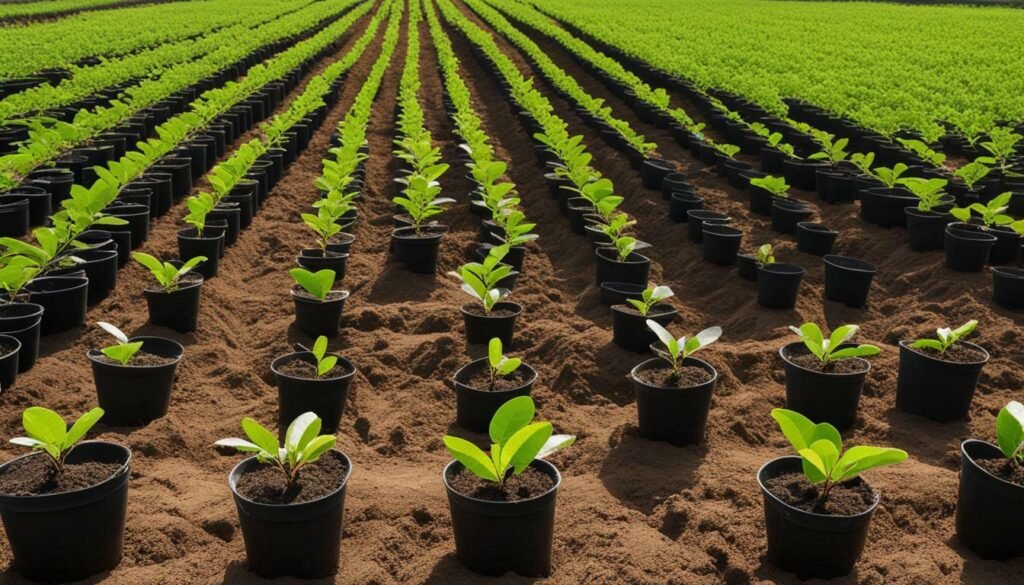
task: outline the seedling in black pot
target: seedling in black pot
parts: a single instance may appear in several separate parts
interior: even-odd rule
[[[478,301],[479,305],[467,303],[461,307],[466,331],[466,339],[468,344],[483,344],[496,337],[500,339],[504,345],[511,345],[515,326],[516,319],[522,311],[522,307],[516,303],[504,301],[510,290],[498,286],[502,281],[515,274],[511,267],[499,262],[509,251],[508,244],[492,248],[482,263],[468,263],[448,274],[462,281],[461,289]]]
[[[200,295],[203,278],[194,268],[208,259],[204,256],[196,256],[177,266],[173,263],[159,260],[151,255],[135,251],[131,257],[151,271],[160,288],[148,288],[144,291],[148,307],[150,324],[169,327],[181,333],[195,331],[198,320]]]
[[[333,337],[337,334],[345,301],[350,294],[345,290],[333,291],[336,272],[328,268],[314,272],[301,268],[295,268],[289,271],[299,288],[292,288],[292,296],[295,306],[297,327],[304,333],[312,337],[324,336]],[[304,297],[302,290],[308,295]]]

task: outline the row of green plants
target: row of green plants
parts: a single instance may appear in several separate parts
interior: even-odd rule
[[[105,132],[113,130],[134,116],[181,92],[239,62],[259,49],[303,33],[352,6],[352,0],[336,0],[290,14],[247,31],[239,37],[220,44],[217,49],[195,60],[185,62],[165,71],[158,77],[145,79],[137,85],[128,88],[116,99],[105,106],[79,110],[70,122],[53,121],[35,116],[22,121],[27,131],[15,152],[0,156],[0,191],[6,191],[16,186],[32,171],[43,167],[67,151],[87,144]]]
[[[29,2],[5,4],[0,10],[0,19],[7,19],[54,16],[76,11],[101,8],[124,1],[125,0],[57,0],[50,2]]]

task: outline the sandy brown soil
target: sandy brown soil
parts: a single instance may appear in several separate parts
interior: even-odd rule
[[[784,404],[783,372],[777,349],[793,339],[785,326],[811,320],[833,327],[846,321],[862,325],[861,341],[883,346],[873,365],[850,443],[891,445],[908,450],[911,460],[867,475],[882,496],[864,558],[843,584],[1015,583],[1024,575],[1024,562],[982,562],[956,541],[953,526],[961,439],[993,439],[994,415],[1009,399],[1022,397],[1021,317],[993,306],[989,274],[953,274],[943,267],[941,254],[910,253],[903,232],[863,225],[853,206],[819,206],[811,194],[797,194],[815,206],[823,222],[842,231],[836,250],[874,262],[880,269],[868,308],[859,311],[824,301],[821,259],[798,253],[792,239],[772,234],[766,221],[749,216],[745,197],[691,159],[667,134],[644,124],[563,51],[542,42],[553,58],[683,166],[712,208],[729,212],[746,234],[745,251],[771,239],[780,261],[797,263],[809,270],[795,311],[760,309],[754,287],[729,269],[707,265],[681,225],[672,224],[659,194],[645,191],[625,160],[582,124],[566,103],[545,88],[558,113],[586,138],[598,168],[613,180],[639,221],[640,237],[653,243],[653,281],[673,286],[680,315],[672,331],[693,333],[713,324],[725,328],[723,339],[700,355],[720,371],[705,446],[682,449],[638,437],[629,370],[643,359],[612,344],[610,310],[598,302],[590,245],[569,232],[535,165],[531,147],[491,80],[455,29],[447,27],[501,158],[508,159],[527,214],[540,234],[511,298],[525,307],[510,355],[520,356],[540,373],[533,390],[541,417],[580,440],[553,460],[563,472],[555,539],[554,573],[550,579],[481,578],[456,561],[441,471],[449,458],[440,440],[447,431],[482,440],[455,427],[451,375],[484,350],[464,346],[459,308],[467,299],[444,273],[462,263],[475,244],[477,219],[469,210],[465,170],[456,164],[441,181],[446,193],[460,201],[441,217],[452,227],[443,244],[438,276],[414,275],[387,260],[396,164],[390,153],[395,102],[405,37],[388,72],[371,121],[367,183],[344,286],[350,290],[340,336],[330,345],[359,367],[337,442],[352,461],[340,574],[324,582],[360,584],[580,583],[681,584],[796,583],[796,578],[766,563],[761,499],[754,476],[761,463],[789,452],[768,411]],[[313,184],[335,120],[342,118],[379,50],[375,43],[348,76],[341,100],[238,243],[223,259],[219,276],[204,285],[200,329],[183,336],[147,325],[143,294],[149,276],[135,264],[122,271],[116,292],[89,312],[89,321],[110,320],[132,334],[161,334],[186,345],[169,415],[141,429],[98,427],[93,436],[129,444],[134,454],[124,559],[116,571],[89,581],[129,585],[261,583],[246,570],[244,548],[226,479],[240,456],[215,451],[214,440],[238,434],[240,417],[252,416],[269,425],[276,419],[276,392],[269,362],[304,337],[293,330],[288,269],[310,235],[297,216],[317,197]],[[941,425],[903,415],[894,409],[898,341],[973,318],[981,321],[976,341],[992,352],[968,421]],[[21,409],[36,403],[76,416],[96,403],[86,352],[106,340],[98,327],[47,337],[39,365],[0,395],[2,435],[18,435]],[[424,23],[421,31],[423,90],[428,125],[449,162],[456,162],[450,124],[444,115],[433,44]],[[144,250],[166,258],[173,253],[180,209],[156,222]],[[513,46],[500,42],[526,72],[536,75]],[[0,561],[9,565],[10,548],[0,541]],[[0,583],[23,583],[16,573],[7,571]],[[22,452],[5,445],[4,460]]]

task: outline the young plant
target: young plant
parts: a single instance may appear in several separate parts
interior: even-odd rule
[[[812,484],[823,484],[817,501],[824,502],[837,484],[853,479],[863,472],[875,468],[900,462],[907,459],[907,453],[900,449],[865,446],[854,446],[842,453],[842,439],[837,429],[829,423],[814,423],[801,414],[794,411],[779,408],[771,410],[771,415],[778,423],[782,432],[802,459],[804,474]]]
[[[415,232],[418,236],[426,220],[445,211],[443,205],[454,203],[454,199],[437,197],[441,192],[441,187],[437,184],[435,179],[447,169],[447,165],[437,165],[423,170],[423,174],[417,174],[409,177],[406,188],[402,190],[403,196],[396,197],[392,200],[407,212],[412,219]]]
[[[788,197],[788,191],[790,187],[783,178],[770,175],[762,178],[754,178],[750,180],[751,184],[764,190],[776,197]]]
[[[879,180],[889,189],[894,188],[900,178],[909,168],[905,163],[897,163],[893,168],[881,167],[874,169],[873,174]]]
[[[822,148],[822,150],[809,156],[808,160],[826,160],[834,166],[847,158],[848,154],[845,149],[849,142],[848,138],[843,138],[833,141],[834,135],[828,133],[823,131],[818,131],[814,133],[815,142],[816,140]]]
[[[317,245],[323,252],[326,252],[328,244],[333,237],[341,232],[342,228],[337,222],[338,217],[331,213],[329,207],[319,207],[316,214],[306,213],[302,213],[301,217],[303,221],[314,233],[316,237]]]
[[[485,314],[489,314],[496,304],[506,298],[510,291],[504,288],[498,288],[497,284],[514,273],[511,267],[500,262],[509,251],[509,245],[505,245],[492,247],[482,263],[466,263],[457,271],[449,272],[449,275],[459,279],[462,283],[461,289],[482,303]]]
[[[807,349],[821,362],[823,369],[828,369],[837,361],[848,358],[873,356],[880,353],[880,349],[875,345],[862,344],[852,347],[841,349],[839,347],[853,337],[860,330],[858,325],[846,325],[836,328],[829,337],[825,338],[820,328],[814,322],[807,322],[799,328],[790,326],[791,330],[800,337]]]
[[[773,247],[769,242],[760,246],[757,250],[757,261],[763,265],[772,264],[776,262],[773,252]]]
[[[319,336],[316,340],[313,347],[312,352],[316,361],[317,377],[321,378],[328,374],[335,366],[339,357],[332,355],[327,355],[328,341],[326,336]]]
[[[916,349],[930,349],[940,353],[944,353],[960,339],[974,331],[978,324],[978,320],[971,320],[955,329],[947,328],[940,328],[936,330],[937,335],[937,339],[920,339],[913,342],[910,347]]]
[[[97,322],[97,325],[115,338],[118,342],[116,345],[107,347],[100,350],[106,356],[118,362],[123,366],[127,365],[134,355],[141,349],[143,342],[130,342],[128,336],[115,326],[109,323],[103,322]]]
[[[1010,461],[1019,466],[1024,466],[1024,404],[1012,400],[999,412],[996,421],[997,442],[1001,450]]]
[[[988,204],[974,203],[965,208],[954,208],[949,212],[962,222],[971,222],[973,212],[977,213],[980,220],[987,229],[993,226],[1007,226],[1019,233],[1024,233],[1024,220],[1015,221],[1013,217],[1006,214],[1010,200],[1013,192],[1006,192],[991,199]]]
[[[721,143],[723,144],[715,144],[714,147],[717,151],[726,157],[730,159],[734,159],[736,154],[737,154],[741,151],[741,147],[731,144]]]
[[[295,268],[290,270],[290,274],[296,282],[308,293],[323,302],[332,290],[335,280],[336,274],[334,270],[326,269],[320,270],[315,273],[302,268]]]
[[[946,194],[945,189],[948,183],[946,179],[933,178],[929,179],[914,177],[900,179],[898,182],[910,190],[919,200],[917,208],[921,211],[931,211],[936,207],[941,204],[943,199]]]
[[[138,262],[149,269],[159,284],[164,288],[165,292],[171,292],[176,291],[182,277],[187,274],[199,264],[207,260],[204,256],[193,257],[183,264],[181,268],[178,268],[169,262],[162,262],[151,255],[140,252],[133,252],[132,257]]]
[[[973,190],[975,184],[989,174],[992,169],[988,166],[978,161],[974,161],[963,166],[956,170],[954,175],[962,180],[968,188]]]
[[[535,414],[535,406],[530,396],[521,396],[509,400],[496,411],[489,425],[489,434],[492,444],[488,454],[469,441],[450,435],[443,437],[443,441],[450,454],[468,470],[484,480],[496,483],[502,489],[510,471],[515,475],[522,473],[535,459],[543,459],[558,450],[570,446],[576,439],[571,435],[553,435],[551,422],[532,422]]]
[[[635,238],[628,236],[620,236],[613,240],[613,245],[617,253],[618,262],[625,262],[629,257],[637,248],[638,242]]]
[[[522,246],[529,242],[538,238],[538,235],[530,233],[536,225],[535,223],[527,223],[525,216],[520,210],[507,210],[494,216],[494,221],[500,225],[505,233],[502,239],[508,246]]]
[[[254,453],[260,463],[275,465],[285,477],[289,490],[298,478],[301,468],[316,461],[336,444],[336,438],[332,435],[319,435],[322,424],[321,419],[312,412],[306,412],[295,419],[289,426],[285,434],[284,447],[280,446],[276,435],[252,419],[247,417],[242,420],[241,426],[249,440],[237,438],[229,438],[216,441],[214,445],[232,448],[245,453]]]
[[[670,287],[649,285],[643,292],[641,300],[631,299],[626,300],[637,309],[642,316],[647,316],[650,310],[657,304],[663,300],[675,296]]]
[[[216,207],[216,200],[212,194],[203,192],[188,198],[187,203],[188,214],[183,218],[185,222],[191,225],[196,229],[198,237],[202,237],[207,215]]]
[[[769,134],[767,142],[769,146],[776,149],[785,154],[790,158],[799,158],[795,151],[794,147],[790,144],[784,142],[782,133],[777,132]]]
[[[94,408],[81,416],[72,426],[70,431],[61,416],[46,408],[34,406],[23,411],[22,422],[27,437],[16,437],[9,441],[14,444],[44,451],[49,457],[57,473],[63,473],[66,459],[74,447],[101,418],[105,412],[100,408]]]
[[[908,139],[898,138],[897,141],[901,143],[905,148],[915,153],[920,158],[934,167],[939,168],[946,162],[946,156],[939,152],[932,150],[927,144],[922,141],[914,139]]]
[[[871,169],[875,159],[875,155],[872,151],[868,153],[855,153],[851,155],[850,162],[860,170],[862,174],[869,176],[874,176]]]
[[[517,370],[522,362],[520,358],[509,358],[503,355],[503,345],[500,338],[493,338],[489,341],[488,350],[488,363],[489,369],[490,387],[493,388],[498,378],[508,376]]]
[[[684,336],[677,339],[664,327],[655,321],[648,319],[645,324],[657,335],[663,347],[656,350],[657,355],[669,363],[673,368],[672,381],[678,381],[681,374],[682,362],[692,354],[718,340],[722,334],[722,327],[715,326],[705,329],[693,337],[688,339]]]

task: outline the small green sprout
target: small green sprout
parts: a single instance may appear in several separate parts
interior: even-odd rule
[[[317,362],[317,373],[318,377],[323,377],[333,369],[338,361],[338,357],[333,355],[327,355],[328,341],[326,336],[319,336],[316,340],[312,352]]]
[[[260,463],[275,465],[284,475],[289,488],[296,482],[301,468],[316,461],[336,444],[336,438],[332,435],[319,435],[322,424],[321,419],[312,412],[307,412],[297,417],[289,426],[285,434],[285,442],[283,448],[274,434],[251,418],[243,418],[241,425],[249,440],[234,438],[220,439],[214,443],[218,446],[233,448],[241,452],[254,453]]]
[[[115,326],[106,322],[97,322],[97,325],[115,338],[119,342],[115,345],[107,347],[100,350],[104,355],[120,363],[122,366],[127,365],[134,355],[142,348],[143,341],[131,342],[125,333]]]
[[[682,362],[692,354],[718,340],[722,334],[722,327],[715,326],[705,329],[695,336],[688,339],[684,336],[677,339],[664,327],[655,321],[648,319],[645,324],[658,336],[663,348],[656,348],[657,355],[669,363],[673,370],[672,379],[677,382],[681,374]]]
[[[650,310],[656,305],[662,301],[675,295],[669,286],[660,286],[650,285],[643,291],[641,300],[631,299],[626,300],[637,309],[642,316],[647,316]]]
[[[943,354],[960,339],[974,331],[978,324],[978,320],[971,320],[955,329],[952,329],[947,327],[936,329],[937,339],[920,339],[913,342],[910,347],[916,349],[931,349]]]
[[[772,264],[776,262],[773,252],[772,244],[767,243],[760,246],[757,250],[757,261],[763,265]]]
[[[496,380],[500,377],[505,377],[516,371],[520,366],[523,361],[519,358],[509,358],[503,355],[503,345],[500,338],[495,337],[489,341],[488,350],[488,360],[490,383],[490,387],[494,387]]]
[[[997,441],[1001,450],[1010,461],[1018,465],[1024,466],[1024,405],[1016,401],[1010,401],[999,413],[996,420]]]
[[[133,252],[132,257],[141,264],[149,269],[159,284],[164,288],[165,292],[172,292],[176,290],[180,282],[181,278],[190,272],[199,264],[207,260],[205,256],[197,256],[190,259],[183,264],[181,268],[178,268],[169,262],[162,262],[151,255],[140,252]]]
[[[813,321],[804,324],[799,328],[790,325],[790,330],[799,336],[808,350],[821,362],[822,366],[826,369],[835,362],[846,358],[874,356],[880,353],[880,349],[873,345],[864,344],[842,349],[837,349],[859,332],[859,325],[846,325],[836,328],[827,340],[825,339],[822,331]]]
[[[44,451],[49,457],[57,473],[63,473],[67,457],[75,446],[102,417],[105,412],[100,408],[94,408],[81,416],[72,426],[70,431],[60,415],[46,408],[34,406],[28,408],[23,412],[22,421],[23,427],[28,437],[16,437],[9,441],[14,444]]]
[[[334,270],[329,269],[325,269],[314,272],[301,268],[295,268],[290,270],[290,274],[296,282],[309,294],[323,302],[332,290],[334,283],[336,274]]]

